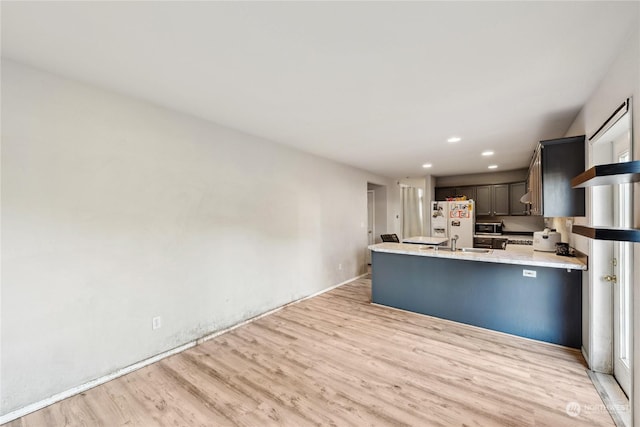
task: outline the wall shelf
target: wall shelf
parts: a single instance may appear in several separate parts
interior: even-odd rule
[[[613,185],[629,183],[640,182],[640,161],[631,161],[627,162],[597,165],[583,172],[571,180],[571,186],[574,188],[579,188],[604,185]],[[581,235],[596,240],[605,240],[627,242],[640,242],[640,229],[636,229],[609,227],[594,227],[578,225],[574,225],[572,229],[572,233]]]
[[[572,232],[592,239],[601,240],[622,241],[640,243],[640,229],[617,228],[611,227],[594,227],[578,225],[573,225]]]
[[[571,186],[574,188],[579,188],[602,185],[612,185],[636,182],[640,182],[640,161],[632,161],[628,162],[616,163],[609,164],[597,165],[585,171],[571,180]]]

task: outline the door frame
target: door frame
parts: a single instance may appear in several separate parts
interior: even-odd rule
[[[632,386],[632,372],[631,367],[633,363],[632,339],[633,323],[633,303],[632,294],[634,268],[633,261],[633,245],[628,242],[613,242],[613,255],[615,262],[613,266],[613,274],[616,279],[613,285],[613,374],[625,394],[630,395]],[[624,227],[631,227],[633,219],[633,196],[631,184],[614,185],[614,208],[615,226]],[[631,158],[631,143],[621,151],[617,150],[614,143],[613,157],[618,161],[625,161],[622,156],[626,153],[627,160]],[[621,314],[627,311],[627,318],[623,319]],[[623,191],[627,193],[624,197]]]
[[[588,302],[586,306],[589,326],[588,352],[584,352],[591,370],[608,374],[615,374],[615,332],[617,319],[614,305],[616,301],[616,289],[612,282],[606,282],[603,278],[608,275],[618,275],[614,268],[619,268],[620,264],[614,267],[612,261],[616,256],[613,241],[609,241],[589,239]],[[603,140],[602,137],[624,117],[629,123],[629,154],[633,158],[633,129],[631,109],[631,100],[627,99],[589,139],[588,149],[589,167],[599,164],[617,162],[618,158],[613,146],[613,139]],[[587,207],[590,226],[613,226],[615,221],[613,208],[617,198],[618,186],[589,186],[587,193],[588,200]],[[634,320],[633,303],[633,290],[631,286],[630,293],[630,307],[629,312],[630,330],[628,336],[630,374],[633,375],[633,360],[634,356],[633,329]],[[632,394],[633,378],[629,375],[628,394]],[[611,209],[603,209],[604,203],[608,203]],[[633,205],[633,193],[630,201]],[[604,141],[603,146],[597,144]],[[634,265],[631,260],[631,270]]]
[[[367,221],[368,223],[370,218],[372,222],[367,224],[367,245],[365,257],[366,262],[367,266],[371,264],[371,251],[368,246],[375,243],[375,191],[373,190],[367,190]],[[369,203],[369,196],[371,196],[371,203]]]

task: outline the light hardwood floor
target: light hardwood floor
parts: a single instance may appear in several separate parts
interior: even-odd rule
[[[578,351],[370,304],[370,279],[360,279],[317,297],[290,306],[200,345],[12,422],[7,426],[220,426],[235,425],[258,426],[276,425],[299,426],[313,425],[510,426],[614,426],[586,373],[584,360]],[[582,410],[577,417],[570,417],[565,410],[569,402],[578,402]]]

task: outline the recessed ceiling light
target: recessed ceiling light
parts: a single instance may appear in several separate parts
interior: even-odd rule
[[[424,168],[431,168],[432,166],[432,164],[430,163],[426,163],[421,166]]]
[[[492,156],[494,153],[494,151],[488,150],[481,152],[482,157],[483,156]]]
[[[488,169],[494,169],[498,168],[498,165],[490,165],[489,164]]]
[[[447,139],[447,142],[452,143],[456,143],[462,140],[460,139],[462,138],[455,136],[454,136]]]

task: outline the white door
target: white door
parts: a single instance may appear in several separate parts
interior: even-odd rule
[[[371,190],[367,190],[367,211],[368,215],[367,220],[368,246],[375,243],[375,193]],[[368,249],[366,249],[366,260],[367,264],[371,264],[371,251]]]
[[[614,375],[624,392],[629,396],[631,385],[631,357],[630,346],[631,324],[631,287],[633,274],[632,269],[633,263],[632,251],[633,247],[630,242],[614,242],[613,264],[613,271],[612,281],[614,288],[613,302],[614,310]],[[631,184],[621,184],[616,186],[614,194],[614,211],[615,227],[631,228],[632,214],[632,189]],[[616,157],[619,162],[629,161],[629,149],[625,147],[622,151],[616,150]]]
[[[613,351],[611,356],[614,377],[628,397],[631,387],[631,349],[630,343],[632,314],[631,309],[631,292],[633,260],[632,245],[626,242],[616,242],[593,240],[591,244],[592,250],[593,268],[590,267],[592,278],[595,282],[597,296],[604,304],[607,293],[611,299],[611,322]],[[591,187],[591,217],[593,226],[618,227],[632,227],[632,191],[631,184],[616,185]],[[622,117],[591,144],[592,165],[620,162],[630,160],[630,123],[628,114]]]

